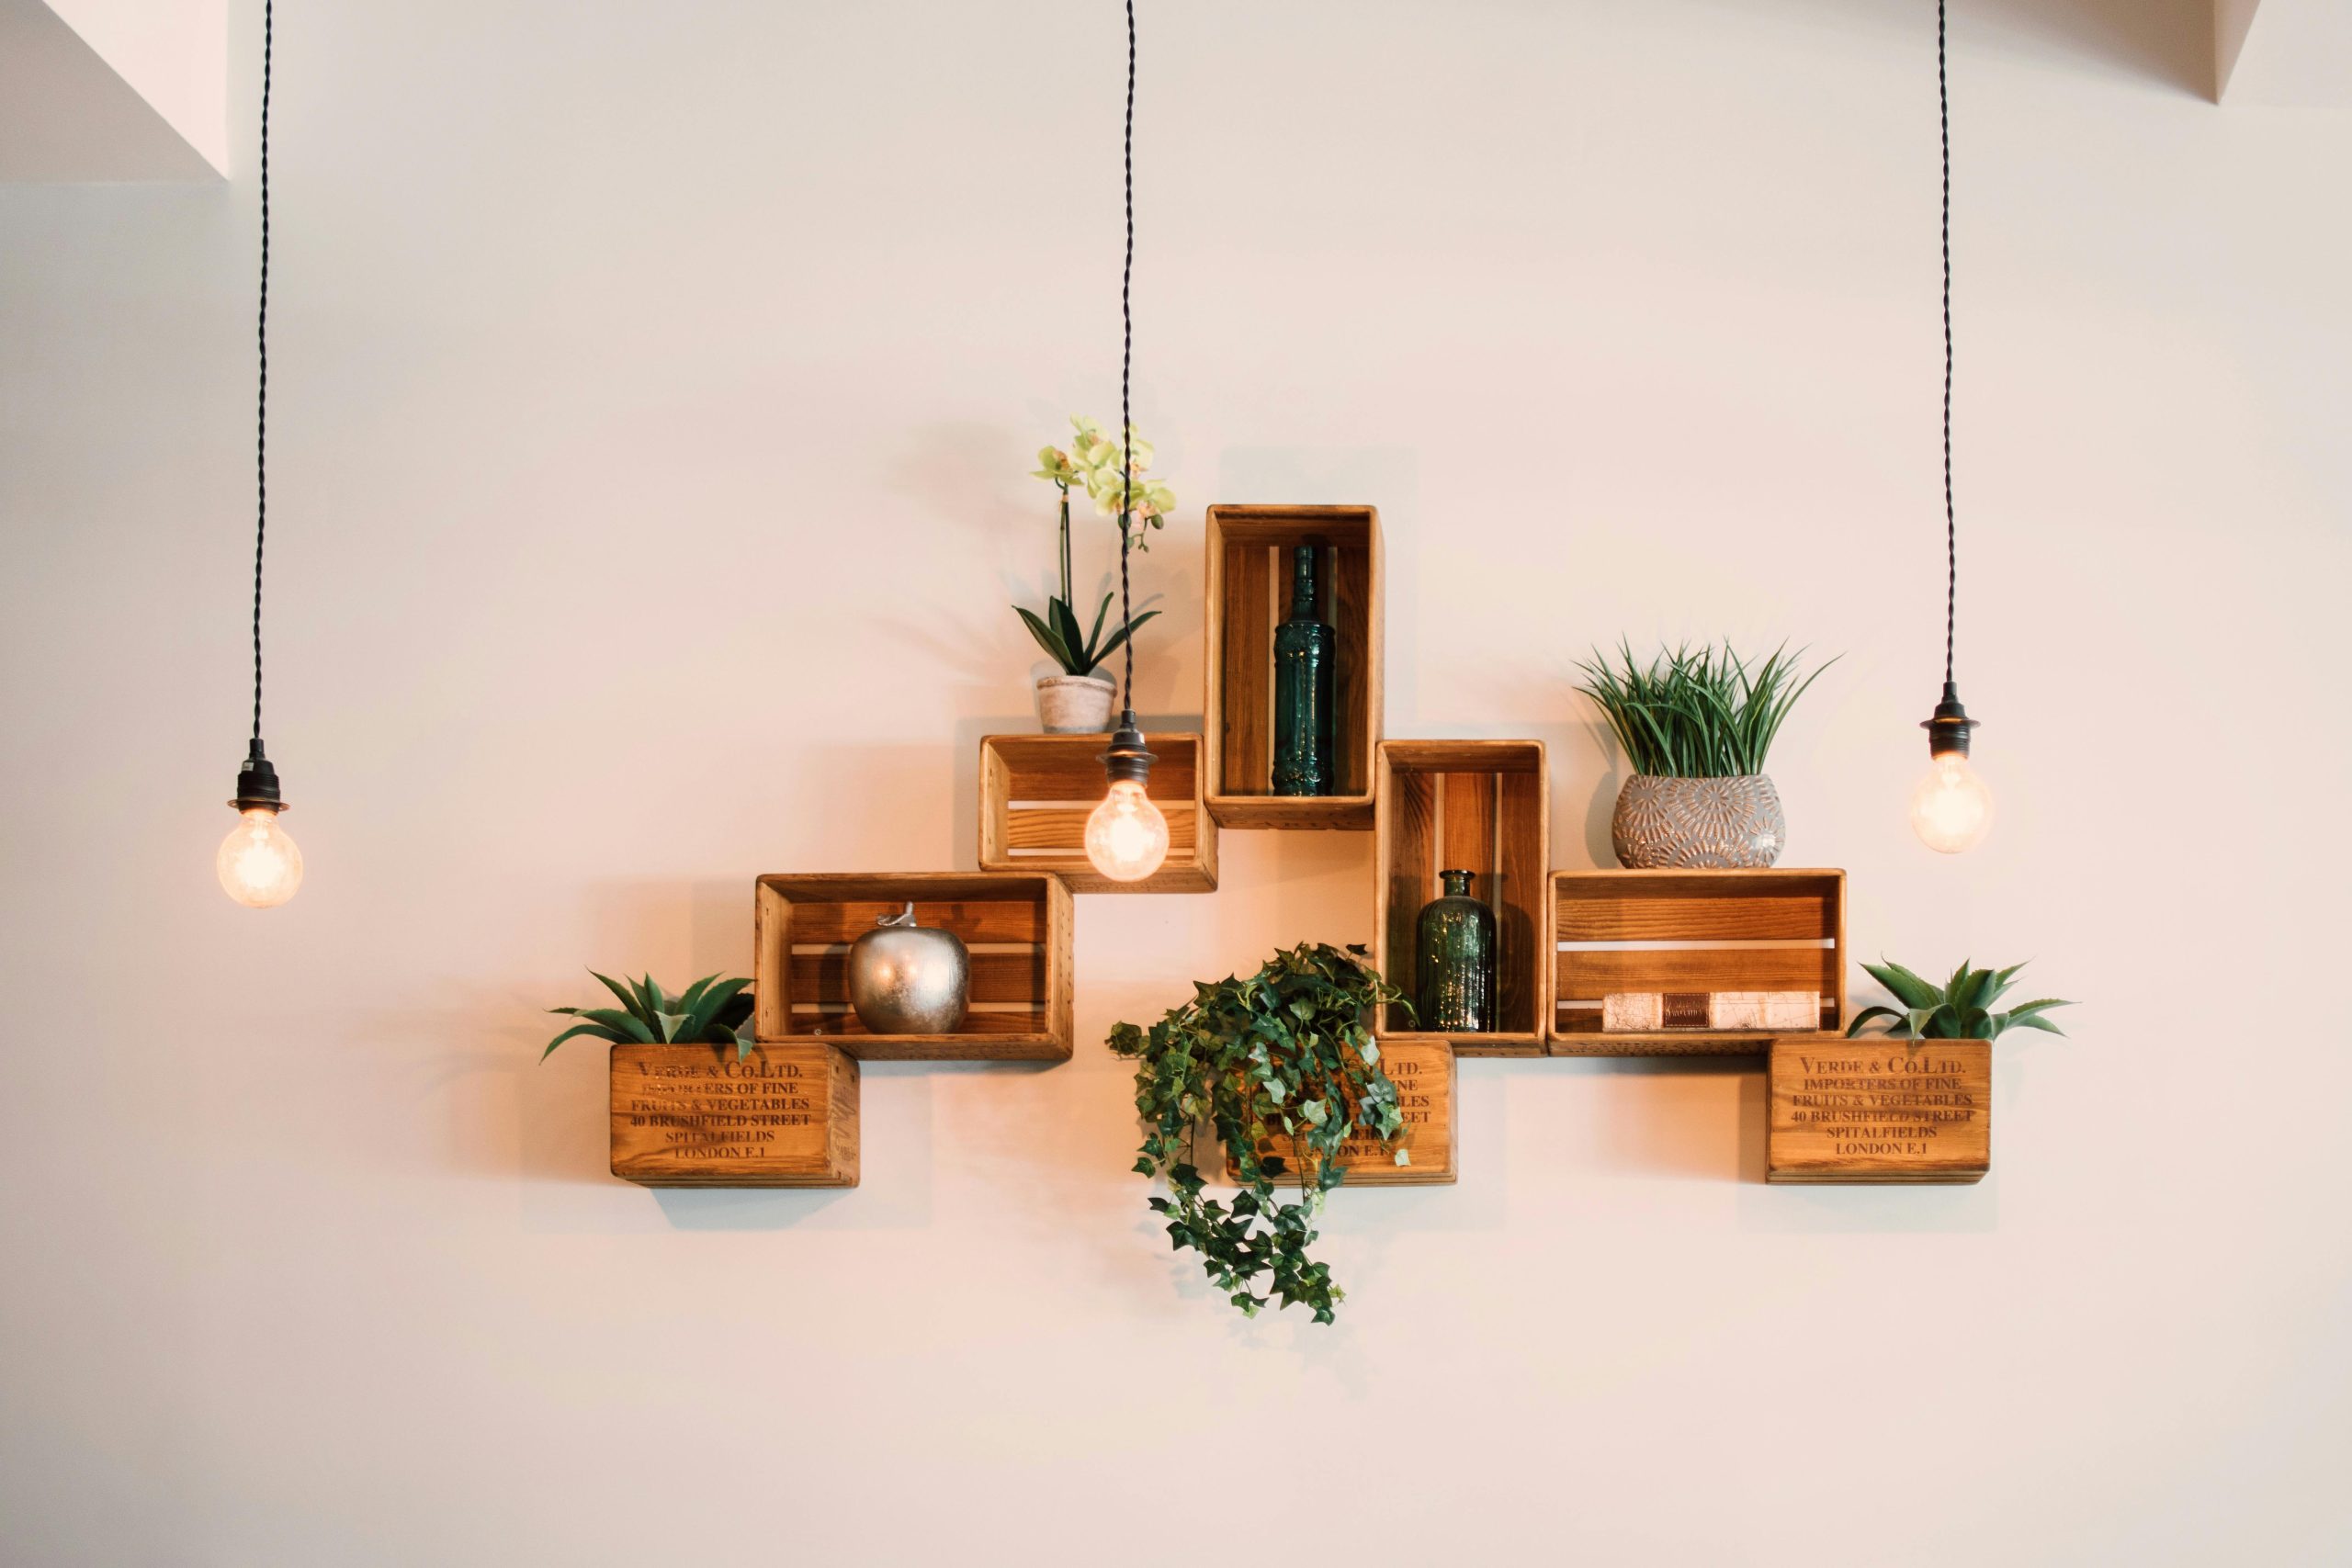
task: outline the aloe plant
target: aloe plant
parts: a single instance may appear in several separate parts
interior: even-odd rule
[[[1625,642],[1614,660],[1596,649],[1592,661],[1577,664],[1588,679],[1578,687],[1600,706],[1633,767],[1641,774],[1686,778],[1746,776],[1764,773],[1766,757],[1791,708],[1834,659],[1799,678],[1802,651],[1792,657],[1783,646],[1760,662],[1742,659],[1730,646],[1678,647],[1640,664]]]
[[[1904,965],[1884,962],[1862,967],[1900,1003],[1900,1007],[1872,1006],[1857,1014],[1847,1031],[1849,1037],[1860,1034],[1873,1022],[1888,1021],[1885,1032],[1905,1040],[1942,1039],[1995,1040],[2010,1028],[2030,1028],[2062,1035],[2065,1032],[2046,1016],[2048,1010],[2075,1004],[2060,998],[2040,998],[1996,1012],[1992,1005],[2009,990],[2023,963],[2001,970],[1977,969],[1965,961],[1940,988]]]
[[[750,1055],[753,1043],[752,1032],[745,1027],[753,1010],[749,979],[705,976],[673,998],[650,976],[626,984],[592,970],[591,974],[621,1001],[621,1008],[553,1008],[549,1012],[586,1020],[559,1033],[543,1051],[542,1061],[568,1039],[582,1034],[616,1043],[704,1043],[735,1045],[739,1061]]]

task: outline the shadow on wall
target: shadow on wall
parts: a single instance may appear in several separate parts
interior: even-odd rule
[[[2059,66],[2070,71],[2141,80],[2215,102],[2214,29],[2211,0],[1954,0],[1950,19],[1955,53],[1982,51]],[[1781,0],[1778,8],[1792,19],[1847,31],[1898,31],[1919,36],[1926,50],[1933,50],[1934,6],[1922,0]],[[1736,0],[1709,0],[1751,16],[1757,7]]]

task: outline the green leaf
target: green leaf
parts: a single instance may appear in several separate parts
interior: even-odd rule
[[[1864,1010],[1852,1020],[1846,1032],[1847,1037],[1850,1038],[1860,1034],[1868,1024],[1878,1019],[1901,1020],[1906,1016],[1898,1010],[1882,1006],[1874,1006]]]
[[[615,1009],[560,1009],[556,1010],[592,1021],[613,1031],[623,1039],[644,1043],[658,1043],[656,1036],[648,1023],[632,1013]]]
[[[601,1025],[593,1023],[580,1023],[565,1030],[548,1043],[542,1054],[542,1063],[561,1043],[576,1035],[588,1034],[616,1043],[624,1043],[624,1038]]]
[[[621,1003],[624,1008],[634,1012],[639,1002],[635,994],[617,981],[603,974],[591,970],[592,976],[607,988]]]
[[[1037,616],[1024,608],[1013,606],[1041,649],[1069,674],[1085,674],[1087,671],[1076,667],[1076,657]]]
[[[1908,1009],[1933,1009],[1944,1001],[1943,992],[1901,964],[1883,961],[1880,964],[1864,964],[1862,967]]]
[[[736,977],[721,981],[715,975],[694,987],[702,994],[686,1011],[685,1021],[679,1037],[688,1041],[699,1041],[713,1038],[712,1031],[729,1003],[752,983],[748,978]]]

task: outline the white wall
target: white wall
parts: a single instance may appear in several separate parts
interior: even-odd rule
[[[1231,834],[1215,897],[1080,900],[1080,1055],[1054,1071],[876,1066],[865,1077],[865,1186],[852,1193],[650,1193],[606,1177],[599,1055],[535,1055],[590,964],[682,977],[745,963],[755,873],[968,864],[977,738],[1025,723],[1030,652],[1005,601],[1037,594],[1049,563],[1049,495],[1023,472],[1068,411],[1114,413],[1121,22],[1116,7],[423,3],[280,15],[268,728],[311,871],[297,903],[262,916],[229,905],[209,869],[243,740],[254,189],[0,189],[0,683],[6,707],[6,1088],[0,1107],[0,1555],[12,1563],[1162,1562],[2328,1562],[2352,1552],[2346,1292],[2343,657],[2352,341],[2346,110],[2214,109],[2202,6],[1956,6],[1962,681],[2003,818],[1973,858],[1932,857],[1902,825],[1942,634],[1932,19],[1924,2],[1145,5],[1136,405],[1184,505],[1140,577],[1164,605],[1137,673],[1151,715],[1198,713],[1201,507],[1213,501],[1373,501],[1389,539],[1389,732],[1541,737],[1552,746],[1557,863],[1592,864],[1615,780],[1569,666],[1596,641],[1726,634],[1843,653],[1776,753],[1797,863],[1849,868],[1856,948],[1928,964],[2031,958],[2075,1030],[2001,1047],[1993,1177],[1968,1190],[1767,1189],[1758,1070],[1648,1063],[1466,1063],[1458,1187],[1338,1197],[1324,1245],[1351,1297],[1336,1329],[1231,1314],[1154,1232],[1131,1158],[1130,1086],[1099,1040],[1284,942],[1370,936],[1370,836]]]

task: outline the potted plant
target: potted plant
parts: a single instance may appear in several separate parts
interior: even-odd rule
[[[1992,1011],[1993,1004],[2009,990],[2023,963],[2000,970],[1974,969],[1966,960],[1940,988],[1905,966],[1888,962],[1862,965],[1902,1006],[1872,1006],[1857,1014],[1846,1031],[1849,1038],[1862,1035],[1872,1024],[1886,1021],[1880,1032],[1906,1041],[1946,1040],[1994,1041],[2010,1028],[2030,1028],[2062,1035],[2065,1032],[2045,1015],[2050,1009],[2075,1004],[2059,998],[2039,998],[2001,1011]]]
[[[1148,1200],[1176,1247],[1198,1250],[1208,1279],[1248,1315],[1272,1302],[1308,1306],[1317,1323],[1330,1324],[1343,1293],[1309,1253],[1326,1194],[1346,1178],[1338,1156],[1347,1138],[1370,1136],[1393,1150],[1406,1126],[1396,1087],[1385,1071],[1367,1021],[1383,1005],[1410,1003],[1374,970],[1362,950],[1311,943],[1276,953],[1252,976],[1196,985],[1196,996],[1146,1029],[1122,1021],[1110,1033],[1112,1050],[1136,1062],[1136,1102],[1146,1131],[1135,1170],[1166,1179],[1170,1195]],[[1222,1147],[1241,1188],[1229,1203],[1209,1196],[1193,1152],[1196,1133],[1204,1126]],[[1294,1167],[1303,1190],[1297,1202],[1278,1201],[1274,1184]]]
[[[1785,843],[1785,820],[1780,797],[1764,768],[1767,753],[1792,707],[1827,665],[1800,676],[1798,660],[1781,649],[1758,664],[1742,659],[1730,646],[1678,647],[1642,664],[1623,644],[1615,661],[1596,650],[1593,660],[1578,664],[1588,679],[1578,687],[1600,705],[1634,772],[1623,786],[1611,818],[1611,842],[1621,863],[1630,868],[1763,868],[1774,864]]]
[[[1147,550],[1149,529],[1160,527],[1175,499],[1166,483],[1143,478],[1153,458],[1152,448],[1129,427],[1125,447],[1105,436],[1098,421],[1073,415],[1074,439],[1070,449],[1041,448],[1035,476],[1055,484],[1059,493],[1059,595],[1050,598],[1044,616],[1017,605],[1013,607],[1039,646],[1060,667],[1061,674],[1040,677],[1035,685],[1041,727],[1049,734],[1108,732],[1116,687],[1094,671],[1139,627],[1159,612],[1148,611],[1102,635],[1113,594],[1106,592],[1091,628],[1082,632],[1074,610],[1071,551],[1070,490],[1074,484],[1087,491],[1100,513],[1117,516],[1131,468],[1133,480],[1131,515],[1136,528],[1135,548]]]
[[[649,976],[625,984],[591,970],[591,974],[620,1000],[621,1008],[554,1008],[548,1011],[585,1020],[560,1032],[543,1050],[542,1061],[565,1041],[581,1034],[616,1043],[712,1043],[735,1045],[738,1060],[750,1056],[754,1034],[747,1026],[754,1005],[748,978],[721,979],[715,974],[691,984],[684,992],[672,996]]]
[[[2022,965],[1986,971],[1963,963],[1940,987],[1898,964],[1864,966],[1899,1005],[1869,1007],[1854,1018],[1843,1041],[1805,1034],[1773,1041],[1768,1070],[1767,1180],[1778,1183],[1968,1183],[1982,1179],[1990,1168],[1991,1056],[1994,1041],[2013,1027],[2063,1033],[2046,1013],[2069,1002],[2049,998],[1996,1010]]]

